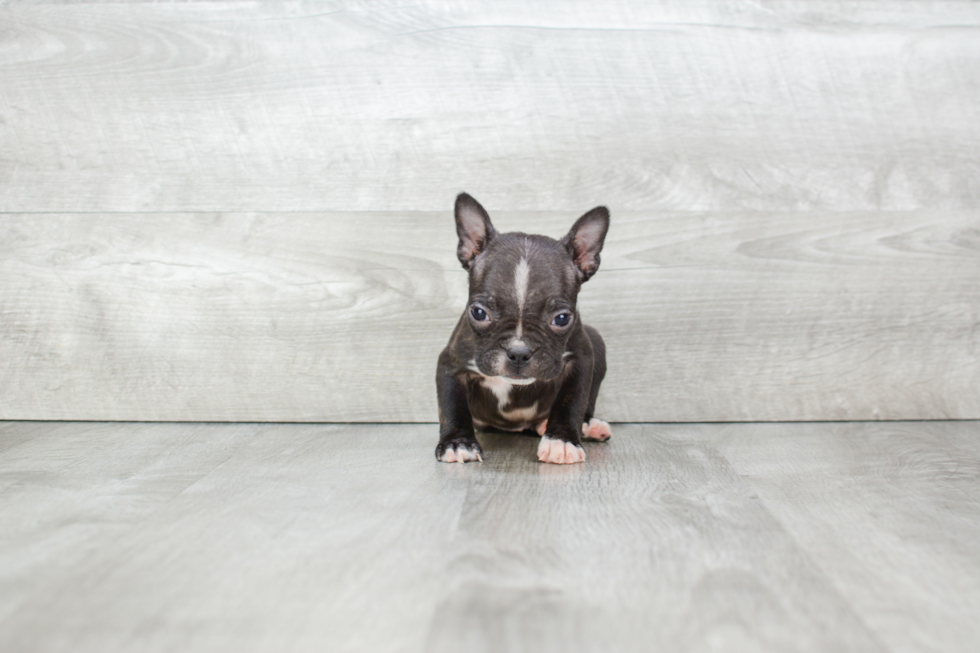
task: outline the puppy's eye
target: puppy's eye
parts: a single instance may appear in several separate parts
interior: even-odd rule
[[[571,315],[566,313],[561,313],[554,318],[552,323],[554,326],[563,327],[568,325],[571,320]]]
[[[485,310],[477,306],[472,306],[470,313],[474,320],[480,322],[487,321],[489,318]]]

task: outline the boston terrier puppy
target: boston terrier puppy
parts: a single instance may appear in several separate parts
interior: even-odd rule
[[[459,242],[456,255],[469,274],[469,303],[438,360],[436,376],[441,436],[434,455],[442,462],[482,461],[482,450],[474,434],[474,427],[516,431],[533,430],[542,437],[536,454],[541,462],[567,464],[586,460],[580,439],[604,441],[612,436],[608,423],[594,417],[596,398],[606,370],[604,343],[596,330],[581,323],[576,304],[580,286],[598,270],[604,240],[609,226],[609,211],[599,206],[581,216],[561,241],[544,236],[515,233],[497,234],[484,207],[465,192],[455,199],[455,220]]]

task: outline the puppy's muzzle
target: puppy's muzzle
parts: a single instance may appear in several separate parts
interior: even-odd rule
[[[518,370],[527,365],[535,352],[525,345],[505,347],[505,353],[510,364]]]

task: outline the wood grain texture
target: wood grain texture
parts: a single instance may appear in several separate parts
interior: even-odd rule
[[[505,227],[561,235],[573,217],[599,202],[611,206],[614,223],[602,270],[583,295],[584,316],[610,340],[611,370],[599,404],[608,419],[643,421],[980,418],[978,208],[980,197],[980,5],[972,2],[582,2],[554,6],[522,3],[356,2],[3,3],[0,12],[0,419],[423,421],[436,419],[430,369],[462,305],[464,279],[453,258],[453,236],[444,212],[458,189],[475,193]]]
[[[20,423],[0,425],[0,462],[0,647],[5,651],[340,651],[780,651],[974,651],[980,643],[975,615],[980,593],[978,458],[974,444],[980,423],[619,426],[610,444],[587,443],[586,464],[550,467],[535,460],[536,437],[481,433],[487,455],[484,464],[442,465],[431,456],[437,433],[433,425],[86,424]]]
[[[440,210],[447,196],[463,188],[502,210],[568,210],[607,201],[617,210],[781,210],[974,209],[980,199],[980,8],[975,2],[592,2],[534,3],[510,2],[375,2],[3,3],[0,7],[0,211]]]
[[[465,275],[455,259],[455,236],[448,213],[0,215],[0,360],[0,418],[197,421],[435,421],[434,365],[466,301]],[[973,418],[980,416],[980,223],[974,213],[945,213],[752,214],[615,214],[600,273],[582,288],[583,319],[601,329],[609,348],[610,371],[599,399],[599,414],[613,421],[680,421]],[[498,228],[563,235],[577,214],[497,214]]]
[[[769,510],[841,593],[845,594],[888,651],[969,651],[980,643],[980,561],[980,426],[976,423],[936,423],[784,425],[738,425],[711,427],[703,433],[757,493]],[[914,606],[914,620],[894,605]]]

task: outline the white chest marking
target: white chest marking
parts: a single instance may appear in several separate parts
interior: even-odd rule
[[[480,383],[483,387],[491,391],[498,401],[498,408],[502,411],[504,406],[508,404],[510,400],[510,392],[513,385],[500,377],[484,377]]]
[[[508,413],[504,411],[504,407],[508,405],[510,401],[510,393],[512,388],[517,385],[530,385],[537,380],[533,378],[518,380],[512,380],[501,377],[489,377],[481,374],[482,378],[480,382],[483,387],[489,390],[496,398],[498,402],[498,409],[502,415],[506,417]],[[515,413],[528,409],[515,409]]]
[[[521,423],[530,423],[537,417],[538,403],[536,402],[528,407],[514,409],[509,411],[500,410],[500,412],[503,417],[509,421]]]

